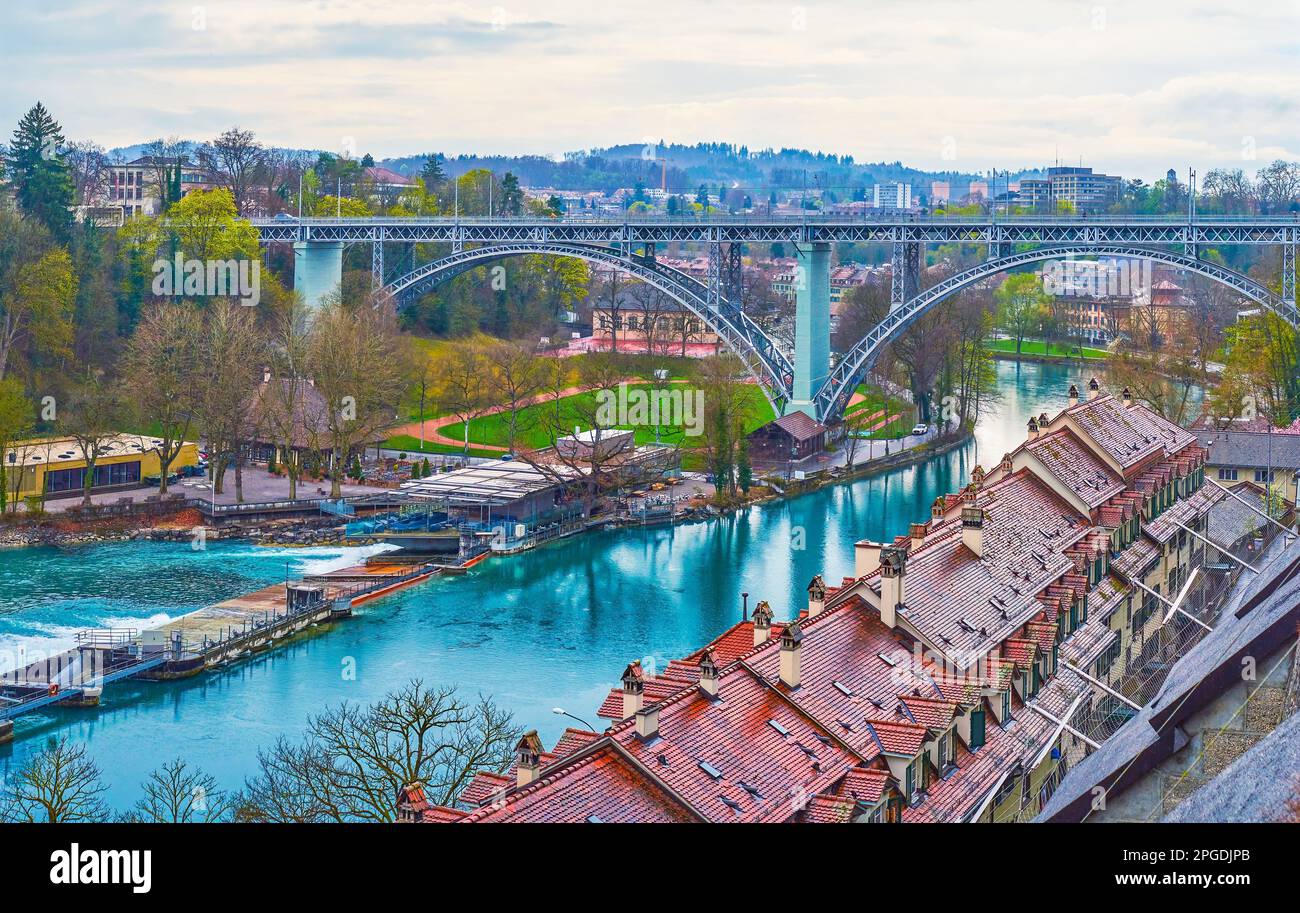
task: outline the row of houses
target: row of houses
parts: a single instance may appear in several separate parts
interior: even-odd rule
[[[550,751],[533,732],[522,739],[510,770],[478,774],[455,807],[431,807],[418,784],[410,784],[398,799],[403,820],[426,822],[935,822],[1024,820],[1037,814],[1088,742],[1072,722],[1102,711],[1110,683],[1148,661],[1159,628],[1194,624],[1180,615],[1167,621],[1158,601],[1207,560],[1203,543],[1188,531],[1204,531],[1224,492],[1204,482],[1206,451],[1192,434],[1128,398],[1103,393],[1094,380],[1084,400],[1072,389],[1071,404],[1055,416],[1032,419],[1027,440],[987,472],[978,466],[964,490],[935,501],[930,519],[889,543],[857,542],[854,575],[830,584],[817,577],[809,584],[807,604],[787,608],[783,622],[768,601],[705,646],[657,671],[630,663],[598,712],[611,723],[604,733],[570,728]]]

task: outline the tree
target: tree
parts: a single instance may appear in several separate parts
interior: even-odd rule
[[[0,821],[11,823],[81,823],[106,821],[111,813],[103,797],[108,787],[103,783],[100,769],[87,755],[84,745],[72,743],[65,737],[51,741],[40,751],[30,757],[8,781],[0,795]]]
[[[504,215],[518,216],[522,214],[523,202],[523,193],[518,179],[512,172],[507,172],[501,182],[501,198],[499,211]]]
[[[1051,305],[1051,297],[1043,288],[1039,277],[1033,273],[1016,273],[1008,276],[995,293],[995,300],[998,310],[998,323],[1001,329],[1016,339],[1016,355],[1020,356],[1024,339],[1040,329]]]
[[[447,180],[447,176],[443,165],[444,159],[442,153],[431,153],[426,156],[420,174],[428,193],[436,193]]]
[[[17,454],[18,444],[33,433],[35,425],[35,413],[21,383],[15,378],[0,379],[0,514],[9,508],[10,479],[7,474],[11,472],[18,477],[13,480],[14,497],[21,489],[21,479],[24,472],[25,454]],[[15,463],[12,469],[4,455],[15,451]]]
[[[88,206],[98,199],[108,181],[108,158],[102,146],[88,141],[70,143],[64,154],[73,188],[75,202]]]
[[[186,258],[204,261],[239,259],[259,260],[260,256],[258,232],[248,220],[239,217],[236,199],[228,189],[218,188],[210,191],[196,191],[186,196],[172,206],[161,226],[174,235],[177,250]]]
[[[408,384],[402,373],[392,307],[370,302],[357,307],[346,307],[340,299],[325,302],[311,324],[307,364],[316,389],[325,402],[326,435],[330,453],[331,498],[339,498],[346,458],[352,450],[374,439],[377,433],[393,425],[397,404]]]
[[[302,451],[312,444],[323,417],[307,394],[308,380],[310,310],[297,292],[287,297],[275,315],[269,341],[270,376],[259,390],[251,422],[250,432],[261,432],[279,448],[278,466],[284,470],[289,482],[289,499],[296,498],[298,480],[302,470]]]
[[[250,214],[254,206],[253,189],[266,154],[264,147],[258,142],[251,131],[243,131],[236,127],[226,131],[199,149],[197,155],[199,165],[210,173],[219,186],[229,191],[239,214]]]
[[[60,242],[67,241],[71,233],[74,189],[69,171],[61,156],[65,139],[60,126],[41,103],[37,102],[21,119],[12,136],[7,161],[7,171],[15,190],[15,198],[22,213],[40,223]]]
[[[78,285],[70,255],[63,248],[49,248],[33,257],[33,251],[20,248],[27,242],[41,244],[42,233],[28,231],[15,216],[0,209],[0,380],[4,377],[11,366],[14,354],[23,351],[56,359],[67,354],[73,338],[72,322]],[[2,236],[10,225],[16,228],[15,235],[7,239]]]
[[[252,431],[250,420],[267,356],[267,340],[251,309],[231,301],[216,301],[205,309],[199,335],[193,407],[197,425],[206,441],[210,455],[210,471],[215,494],[224,492],[224,479],[227,468],[233,463],[236,470],[236,501],[243,503],[242,465]]]
[[[141,786],[143,795],[123,817],[125,823],[176,824],[213,823],[229,820],[234,809],[231,797],[219,787],[214,777],[197,767],[191,767],[179,757],[151,771]]]
[[[74,384],[67,403],[61,404],[58,413],[58,425],[61,431],[75,441],[82,453],[85,463],[83,474],[83,508],[91,505],[91,491],[94,484],[95,469],[101,456],[116,445],[113,439],[126,412],[116,386],[99,372],[90,372]]]
[[[258,822],[392,822],[396,820],[398,792],[413,783],[421,783],[431,803],[452,806],[478,770],[502,771],[509,765],[521,733],[510,715],[484,696],[468,702],[450,687],[431,688],[415,679],[368,707],[344,702],[312,718],[300,743],[281,738],[271,749],[259,753],[259,772],[247,780],[236,819]]]
[[[489,364],[482,346],[474,343],[464,343],[453,348],[441,363],[437,384],[436,399],[440,409],[456,417],[463,425],[464,454],[469,455],[469,426],[472,420],[486,413],[493,406],[489,378]]]
[[[195,415],[201,353],[197,325],[200,318],[196,308],[187,303],[165,300],[149,308],[133,335],[125,355],[123,366],[125,386],[131,392],[137,425],[156,429],[156,434],[140,435],[141,451],[158,453],[160,471],[159,493],[165,495],[168,490],[168,475],[185,442]]]
[[[488,346],[485,351],[486,360],[489,371],[488,384],[491,398],[497,403],[504,406],[507,419],[507,444],[509,453],[515,454],[521,430],[521,418],[525,408],[542,389],[545,378],[542,361],[524,344],[513,342],[503,342]]]

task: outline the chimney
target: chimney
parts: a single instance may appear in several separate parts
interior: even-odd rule
[[[880,554],[881,582],[881,603],[880,610],[882,622],[889,628],[895,628],[897,610],[904,602],[904,585],[907,553],[905,549],[891,547],[882,549]]]
[[[700,678],[699,685],[702,690],[711,697],[717,697],[719,689],[719,671],[714,654],[710,651],[706,651],[699,664]]]
[[[797,621],[792,621],[785,629],[781,636],[780,661],[780,679],[788,688],[798,688],[800,684],[800,662],[801,644],[803,636],[802,631]]]
[[[984,536],[983,532],[984,516],[984,509],[976,507],[964,507],[962,511],[962,542],[968,549],[978,557],[983,557],[984,549]]]
[[[998,467],[1005,473],[1010,474],[1013,470],[1013,462],[1010,453],[1006,453],[1003,457]]]
[[[1072,383],[1069,388],[1068,393],[1069,405],[1074,406],[1078,404],[1080,396],[1078,386]]]
[[[516,747],[517,761],[517,786],[526,786],[539,778],[541,764],[542,744],[537,732],[533,730],[524,735]]]
[[[946,506],[944,497],[940,494],[932,504],[932,520],[937,521],[943,520]]]
[[[987,475],[981,465],[977,464],[972,472],[971,477],[972,483],[976,486],[982,486]]]
[[[1050,422],[1049,418],[1045,412],[1039,414],[1038,421],[1040,431],[1044,432],[1047,431]]]
[[[920,523],[910,523],[909,533],[911,541],[911,548],[914,550],[920,548],[926,536],[927,528],[926,524]]]
[[[1123,405],[1126,407],[1130,407],[1133,403],[1133,397],[1130,388],[1126,386],[1121,393]]]
[[[1028,421],[1027,428],[1029,441],[1038,438],[1039,427],[1036,419],[1032,417]]]
[[[623,719],[633,716],[641,708],[644,688],[644,681],[640,661],[633,661],[625,670],[622,677],[623,700],[622,715]]]
[[[855,543],[855,577],[860,578],[874,572],[880,565],[880,559],[882,544],[868,540],[863,540]]]
[[[757,604],[752,615],[753,627],[753,645],[757,647],[769,639],[773,614],[767,601],[763,600]]]
[[[818,575],[813,578],[808,587],[809,598],[808,607],[808,616],[813,617],[825,609],[826,588],[822,576]]]
[[[638,710],[635,715],[635,731],[638,738],[644,741],[648,741],[657,737],[658,733],[659,708],[657,704]]]
[[[1089,382],[1088,387],[1088,399],[1091,400],[1095,399],[1100,393],[1100,387],[1097,380],[1094,376]]]

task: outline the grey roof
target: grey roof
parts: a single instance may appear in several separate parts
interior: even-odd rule
[[[1252,823],[1284,820],[1292,814],[1287,804],[1300,797],[1300,779],[1285,774],[1300,771],[1300,714],[1292,714],[1268,735],[1206,784],[1201,787],[1165,817],[1164,821],[1197,823],[1220,822]]]
[[[1091,805],[1093,788],[1103,783],[1121,791],[1152,765],[1145,762],[1133,763],[1149,751],[1157,762],[1173,752],[1177,724],[1221,693],[1220,679],[1225,668],[1230,679],[1240,677],[1235,658],[1240,651],[1265,637],[1294,637],[1295,619],[1300,612],[1300,538],[1285,545],[1286,537],[1279,536],[1256,562],[1264,570],[1238,582],[1226,601],[1212,631],[1199,641],[1174,665],[1156,697],[1069,772],[1037,819],[1078,820]],[[1239,619],[1236,611],[1249,605],[1250,609]]]
[[[1208,521],[1207,536],[1215,542],[1230,546],[1266,525],[1267,521],[1260,515],[1264,510],[1264,499],[1261,491],[1252,484],[1240,484],[1232,488],[1233,493],[1249,502],[1261,513],[1255,512],[1235,498],[1226,495],[1222,501],[1211,508]]]
[[[1276,469],[1300,469],[1300,434],[1273,432],[1219,431],[1199,430],[1195,432],[1199,443],[1209,449],[1208,464],[1214,466],[1232,466],[1258,468],[1265,468],[1271,465]]]

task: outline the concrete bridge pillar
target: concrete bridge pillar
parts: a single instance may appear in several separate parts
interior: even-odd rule
[[[309,309],[318,311],[324,298],[339,291],[342,279],[343,242],[318,242],[294,242],[294,289],[302,294],[303,299]]]
[[[796,282],[795,366],[791,401],[786,405],[786,412],[802,411],[816,419],[816,412],[812,402],[814,396],[829,374],[830,352],[830,244],[823,242],[794,245],[798,261]]]

